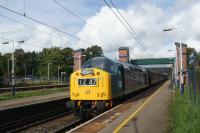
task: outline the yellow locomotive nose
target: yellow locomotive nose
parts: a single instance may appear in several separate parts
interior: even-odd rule
[[[110,86],[111,88],[110,79],[110,74],[107,72],[97,68],[85,68],[87,69],[82,69],[78,70],[71,74],[70,81],[70,96],[71,100],[107,100],[111,99],[111,91]]]

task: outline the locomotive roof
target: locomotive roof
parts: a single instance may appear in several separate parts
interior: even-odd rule
[[[100,56],[102,57],[95,57],[91,59],[93,60],[98,59],[102,59],[111,61],[119,65],[121,65],[126,69],[132,69],[130,68],[136,69],[142,71],[146,71],[146,69],[136,66],[133,65],[129,63],[119,62],[121,61],[111,59],[104,56]]]

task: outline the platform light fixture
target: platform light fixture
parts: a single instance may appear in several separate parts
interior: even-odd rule
[[[15,42],[18,43],[24,43],[25,41],[24,40],[18,41],[11,40],[9,39],[5,39],[10,41],[4,42],[1,44],[8,44],[12,43],[13,45],[11,58],[12,60],[12,77],[11,75],[12,79],[12,95],[15,96],[15,74],[14,67],[15,69],[14,56],[14,50],[15,52],[14,46]]]
[[[163,29],[164,33],[165,32],[173,30],[175,30],[173,29],[178,30],[179,32],[179,36],[180,46],[179,51],[180,55],[179,53],[180,57],[179,55],[180,63],[180,83],[179,81],[180,87],[179,85],[182,96],[184,93],[184,83],[183,68],[183,64],[182,59],[183,61],[182,56],[182,45],[181,38],[181,34],[179,30],[178,28],[175,29],[175,28],[166,28],[168,29]],[[176,58],[177,72],[177,77],[178,75],[178,58],[176,53]]]
[[[48,82],[49,84],[50,75],[49,70],[50,72],[49,68],[50,70],[50,65],[54,64],[53,63],[49,63],[47,64],[48,70]]]

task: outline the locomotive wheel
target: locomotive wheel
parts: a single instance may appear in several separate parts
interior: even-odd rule
[[[96,113],[99,114],[100,114],[106,110],[106,103],[104,102],[97,102],[96,107]]]
[[[88,119],[88,117],[87,110],[85,109],[81,109],[80,111],[80,115],[79,113],[81,119],[83,120],[83,121]]]

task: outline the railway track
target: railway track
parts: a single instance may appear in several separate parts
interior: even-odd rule
[[[64,98],[65,99],[61,99],[43,103],[41,103],[33,105],[24,106],[17,108],[10,109],[4,110],[0,110],[0,132],[15,132],[19,131],[30,132],[51,132],[60,133],[71,130],[81,124],[82,124],[86,122],[79,118],[75,118],[71,111],[66,111],[65,104],[68,99]],[[121,101],[118,102],[118,104],[124,103],[125,102],[129,99],[134,97],[138,97],[140,95],[145,95],[151,91],[153,91],[152,89],[144,88],[144,89],[134,93],[125,98]],[[90,119],[94,119],[96,118],[92,118]]]
[[[93,118],[88,119],[87,121],[83,121],[82,119],[78,119],[74,121],[72,121],[63,126],[63,127],[53,131],[53,132],[58,133],[63,133],[67,131],[70,131],[72,129],[73,132],[73,128],[77,129],[77,125],[78,126],[82,127],[81,126],[86,124],[92,121],[93,120],[98,118],[103,115],[119,106],[124,103],[132,99],[137,100],[138,100],[143,97],[145,97],[149,95],[150,95],[157,90],[157,86],[158,86],[162,85],[163,81],[158,83],[157,83],[152,87],[145,88],[129,95],[121,101],[117,101],[119,102],[112,108],[108,110],[107,110],[101,114],[100,114],[97,116]],[[148,89],[151,88],[153,89]]]
[[[54,133],[63,133],[67,131],[69,131],[69,130],[74,128],[82,123],[82,120],[80,119],[76,119],[78,120],[73,121],[62,127],[54,131]]]
[[[122,114],[123,112],[128,110],[133,104],[133,102],[137,103],[138,102],[144,102],[143,99],[150,97],[151,97],[152,94],[157,91],[157,89],[161,87],[163,84],[163,82],[159,83],[161,84],[155,84],[157,85],[149,88],[151,89],[146,89],[143,91],[136,94],[133,94],[134,97],[130,97],[125,99],[121,103],[101,114],[92,119],[80,124],[77,125],[80,125],[70,130],[61,131],[64,132],[68,133],[81,132],[87,132],[87,129],[90,129],[91,132],[101,132],[101,131],[105,126],[106,125],[105,122],[109,120],[110,121],[112,121],[119,116],[116,117],[116,114]],[[94,125],[98,125],[100,127],[95,127]],[[113,117],[114,115],[115,117],[115,118]],[[142,106],[137,106],[140,107]],[[138,109],[137,107],[136,109]]]
[[[49,121],[69,114],[73,112],[71,111],[67,111],[65,107],[65,104],[67,100],[70,100],[65,98],[62,99],[60,99],[46,102],[35,104],[23,106],[19,107],[0,110],[0,132],[14,132],[23,130],[32,126],[37,125],[46,121]]]

